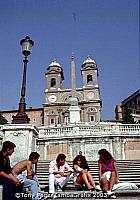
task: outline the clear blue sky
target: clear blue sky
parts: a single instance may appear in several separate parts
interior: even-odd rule
[[[65,88],[71,88],[70,77],[70,60],[72,53],[74,53],[76,65],[77,86],[82,87],[80,69],[83,61],[89,54],[96,62],[99,69],[99,81],[101,97],[103,102],[102,115],[102,119],[113,119],[115,106],[132,93],[139,89],[140,83],[139,48],[139,0],[49,0],[1,0],[0,3],[0,110],[7,110],[19,107],[18,106],[20,95],[23,66],[22,62],[23,58],[20,47],[19,41],[27,35],[31,37],[35,44],[32,50],[32,54],[29,56],[29,60],[27,74],[27,84],[26,99],[27,107],[41,107],[45,100],[44,92],[45,88],[45,71],[47,67],[54,58],[57,58],[64,70],[65,81],[64,84]]]

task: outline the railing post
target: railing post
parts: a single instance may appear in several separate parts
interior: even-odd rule
[[[0,200],[4,199],[2,198],[3,194],[3,187],[4,186],[0,185]]]

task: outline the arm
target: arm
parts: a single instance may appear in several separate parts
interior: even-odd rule
[[[83,170],[78,170],[78,166],[76,165],[74,165],[73,168],[76,173],[79,173]]]
[[[119,181],[119,176],[118,171],[116,166],[116,162],[114,162],[114,166],[116,177],[116,182],[114,183],[118,183]]]
[[[79,173],[83,173],[87,172],[87,169],[83,169],[76,165],[73,166],[75,172]]]
[[[68,172],[64,172],[64,176],[70,176],[73,172],[73,168],[68,165],[66,161],[65,163],[65,167],[67,171]]]
[[[16,184],[20,184],[19,180],[14,177],[11,172],[10,161],[7,157],[7,159],[5,159],[6,161],[6,165],[4,165],[4,160],[1,156],[0,157],[0,177],[3,177],[10,180],[15,184],[18,185]],[[6,172],[4,171],[5,169],[6,167]]]
[[[56,167],[56,163],[53,161],[51,161],[49,167],[49,174],[59,175],[61,176],[59,177],[64,176],[64,172],[59,172],[57,168]]]
[[[67,168],[68,172],[73,172],[72,166],[71,168],[65,161],[66,170]]]
[[[0,174],[0,178],[1,176],[10,180],[16,185],[20,184],[19,180],[14,177],[11,173],[9,174],[4,173],[6,172],[1,171]]]

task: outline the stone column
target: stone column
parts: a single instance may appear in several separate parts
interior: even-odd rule
[[[36,151],[36,141],[38,136],[38,132],[37,128],[29,124],[8,124],[3,126],[3,141],[7,141],[8,140],[14,143],[15,143],[16,146],[15,151],[10,158],[11,162],[11,166],[12,166],[21,160],[28,159],[29,156],[32,151]]]
[[[119,137],[113,137],[112,141],[112,145],[113,155],[116,159],[121,160],[125,159],[124,158],[123,146],[123,142],[121,138]]]
[[[47,148],[46,150],[47,143],[46,145],[44,141],[39,141],[38,139],[38,146],[37,144],[38,148],[38,152],[40,155],[40,160],[46,160],[46,154]]]

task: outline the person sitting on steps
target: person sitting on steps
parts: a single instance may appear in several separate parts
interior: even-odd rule
[[[79,155],[75,157],[73,161],[73,168],[75,173],[74,174],[74,184],[77,185],[81,185],[85,184],[88,190],[92,190],[90,191],[97,189],[95,183],[91,174],[89,170],[88,164],[86,160],[85,156]]]
[[[22,182],[24,187],[28,187],[28,185],[31,189],[32,195],[32,200],[39,200],[39,196],[38,195],[40,191],[38,180],[32,167],[33,164],[37,164],[38,160],[40,156],[37,152],[33,152],[29,155],[29,159],[23,160],[18,163],[13,167],[12,172],[13,175]],[[23,172],[25,172],[26,169],[27,173],[27,177]]]
[[[17,191],[19,193],[22,192],[23,186],[19,180],[12,175],[12,168],[11,170],[9,155],[10,157],[13,153],[16,146],[15,144],[10,141],[7,141],[3,142],[2,148],[0,152],[0,185],[4,186],[3,187],[3,200],[14,200],[16,199],[15,195]]]
[[[103,192],[108,193],[106,194],[111,195],[113,194],[112,189],[115,183],[116,184],[117,184],[119,179],[118,172],[116,165],[116,161],[109,152],[105,149],[100,149],[98,152],[98,153],[100,157],[98,161],[99,169],[99,177],[100,185],[103,190]]]
[[[57,185],[62,189],[65,184],[69,181],[72,176],[73,169],[68,165],[66,161],[65,162],[66,156],[63,154],[59,154],[56,159],[56,160],[51,161],[49,167],[49,193],[54,194],[55,192],[55,185]]]

